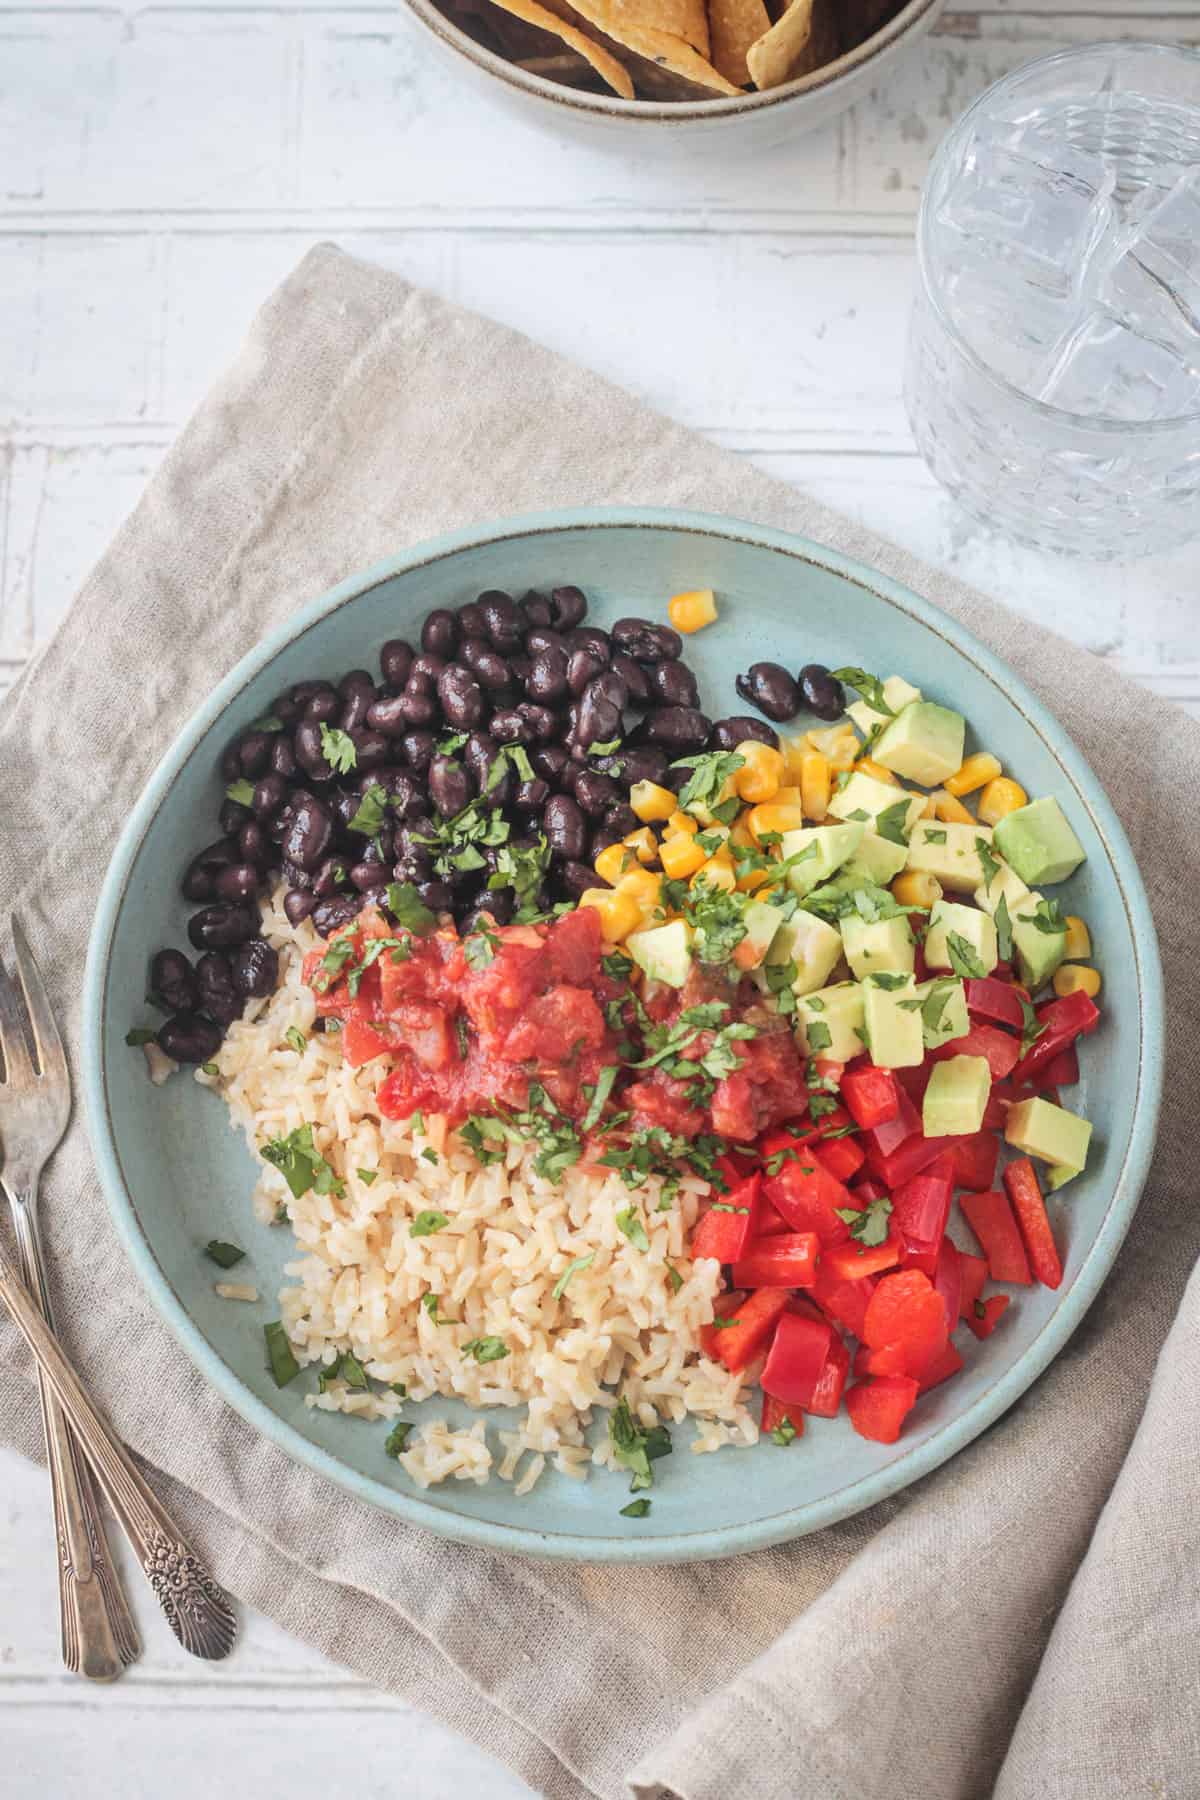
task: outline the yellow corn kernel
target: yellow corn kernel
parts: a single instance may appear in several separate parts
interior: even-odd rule
[[[736,887],[739,892],[752,893],[767,883],[771,877],[768,870],[759,868],[750,870],[736,880]]]
[[[729,843],[736,848],[743,849],[754,848],[755,841],[748,822],[748,814],[742,814],[734,821],[729,834]]]
[[[989,752],[977,752],[965,758],[958,771],[944,782],[945,790],[958,798],[978,790],[1001,775],[1002,767],[998,759]]]
[[[829,761],[832,769],[839,772],[852,767],[859,755],[860,741],[853,729],[844,724],[820,730],[809,731],[806,735],[806,747],[824,754]]]
[[[756,740],[747,740],[737,746],[737,752],[744,760],[744,765],[734,772],[733,779],[735,790],[739,797],[753,804],[768,801],[774,797],[782,781],[785,770],[785,759],[779,751]]]
[[[891,888],[892,897],[901,905],[916,906],[928,911],[943,894],[942,884],[933,875],[920,871],[905,871],[894,879]]]
[[[801,828],[805,822],[803,808],[791,805],[780,805],[777,801],[756,806],[746,815],[748,826],[757,844],[765,834],[784,832]]]
[[[943,789],[936,789],[931,796],[934,802],[936,819],[944,823],[975,824],[976,820],[967,808],[954,796],[949,794]]]
[[[616,891],[621,894],[628,894],[636,900],[644,913],[654,910],[659,905],[661,894],[660,876],[649,869],[638,866],[629,870],[621,876],[616,885]]]
[[[802,796],[801,787],[796,783],[781,785],[773,797],[775,803],[802,806]]]
[[[1099,993],[1101,986],[1101,976],[1095,968],[1076,964],[1063,964],[1054,974],[1053,985],[1056,995],[1061,998],[1081,991],[1093,999]]]
[[[924,819],[936,819],[936,802],[932,794],[926,801],[919,818]]]
[[[651,781],[638,781],[630,790],[630,805],[637,817],[645,823],[666,821],[677,808],[677,796],[670,790]]]
[[[727,850],[720,850],[707,860],[692,876],[690,886],[694,887],[703,882],[711,888],[718,888],[732,893],[736,886],[736,877],[732,859]]]
[[[604,938],[610,942],[619,942],[642,923],[643,913],[641,905],[631,894],[607,888],[585,890],[577,904],[595,908],[600,914]]]
[[[660,848],[660,858],[663,870],[670,879],[683,879],[693,874],[704,865],[706,858],[705,852],[696,844],[693,838],[681,833],[664,841]]]
[[[673,628],[684,634],[693,633],[714,622],[718,616],[713,589],[683,591],[672,597],[668,604],[668,615]]]
[[[990,826],[1028,803],[1028,795],[1018,782],[1006,777],[997,777],[987,783],[980,795],[978,806],[979,819]]]
[[[644,865],[652,865],[658,860],[658,842],[652,830],[646,825],[628,834],[622,841],[624,845],[635,852],[638,861]]]
[[[811,751],[803,758],[801,774],[801,801],[804,814],[812,820],[821,821],[826,817],[831,795],[831,773],[828,758],[819,751]]]
[[[868,756],[862,756],[852,765],[855,771],[864,773],[876,780],[899,787],[901,785],[894,773],[875,762]]]
[[[788,737],[781,735],[780,742],[787,773],[791,781],[798,783],[800,778],[802,756],[808,752],[811,747],[808,742],[807,735]]]
[[[1070,961],[1084,961],[1093,953],[1089,930],[1084,920],[1076,915],[1066,915],[1066,934],[1064,950],[1064,959]]]
[[[634,852],[624,843],[615,843],[602,850],[594,860],[594,868],[596,873],[611,886],[615,886],[620,878],[637,861]]]
[[[697,822],[689,814],[677,809],[668,818],[666,822],[666,836],[677,836],[683,834],[689,836],[695,836],[700,828]]]

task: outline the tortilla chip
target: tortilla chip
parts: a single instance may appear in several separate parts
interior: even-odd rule
[[[771,20],[762,0],[709,0],[709,21],[712,63],[725,78],[743,88],[750,84],[747,54],[752,45],[768,33],[771,27]]]
[[[751,77],[759,91],[775,87],[825,65],[838,54],[836,25],[822,0],[793,0],[782,16],[747,52],[747,61]]]
[[[625,69],[610,52],[568,21],[559,18],[536,0],[493,0],[502,10],[554,35],[585,59],[617,94],[626,99],[635,98],[633,82]]]
[[[622,16],[618,25],[613,0],[573,0],[575,10],[620,46],[694,85],[699,90],[735,96],[741,92],[722,75],[680,35],[642,24],[621,6]]]

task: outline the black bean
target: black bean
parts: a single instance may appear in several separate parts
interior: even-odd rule
[[[249,908],[228,903],[218,903],[204,908],[192,915],[188,923],[189,939],[195,948],[202,950],[231,948],[241,943],[254,934],[257,926],[257,913]]]
[[[401,697],[403,715],[410,728],[425,728],[438,721],[439,709],[436,699],[429,693],[414,685],[410,680]]]
[[[218,817],[221,830],[225,833],[236,833],[248,821],[253,817],[251,809],[236,802],[227,799],[222,802]]]
[[[582,695],[590,684],[606,667],[606,663],[591,650],[584,648],[578,648],[572,651],[568,659],[566,674],[567,686],[571,694],[577,698]]]
[[[259,775],[269,766],[272,743],[271,734],[256,730],[251,730],[242,739],[239,746],[239,761],[242,774],[251,777]]]
[[[382,695],[374,701],[366,714],[366,723],[371,730],[380,732],[389,737],[401,737],[409,728],[405,710],[404,692]]]
[[[460,664],[452,663],[447,666],[438,680],[438,696],[445,720],[458,730],[472,731],[481,721],[484,713],[484,702],[481,687],[469,669]]]
[[[344,838],[361,805],[361,795],[354,791],[343,791],[333,795],[328,803],[333,817],[335,833],[339,838]]]
[[[235,741],[224,749],[219,760],[219,767],[222,778],[226,783],[231,783],[239,779],[242,774],[240,759],[240,741]]]
[[[551,792],[549,784],[543,778],[536,777],[522,782],[516,787],[511,803],[514,810],[524,814],[535,814],[540,812],[550,798]]]
[[[471,602],[457,608],[456,615],[462,637],[482,637],[486,635],[486,626],[482,612],[477,602]]]
[[[434,690],[441,675],[448,664],[448,659],[433,652],[424,651],[414,659],[407,686],[413,685],[415,677],[423,677],[431,684],[430,691]]]
[[[798,684],[788,671],[779,663],[765,662],[754,663],[746,673],[736,676],[735,687],[739,696],[777,722],[785,722],[794,718],[801,709],[801,696]]]
[[[391,802],[390,810],[399,818],[405,818],[416,812],[424,804],[424,797],[418,783],[407,771],[390,769],[377,771],[380,784],[388,794]]]
[[[507,665],[511,685],[522,688],[532,668],[532,658],[522,651],[509,655],[507,659]]]
[[[251,863],[235,863],[220,869],[214,879],[215,892],[220,900],[231,902],[248,902],[256,898],[261,886],[259,872]]]
[[[453,657],[458,646],[460,627],[455,614],[447,609],[439,608],[431,611],[426,617],[421,630],[421,644],[424,651],[447,660]]]
[[[388,893],[387,885],[378,884],[362,892],[361,900],[364,907],[373,907],[377,909],[386,908]]]
[[[567,692],[568,659],[562,649],[550,648],[538,650],[534,655],[532,668],[525,684],[525,690],[530,700],[540,703],[552,703],[563,698]]]
[[[284,776],[272,771],[263,775],[255,784],[251,804],[252,811],[258,819],[266,819],[277,813],[287,800],[290,792],[288,783]]]
[[[196,973],[199,992],[199,1009],[223,1027],[228,1027],[244,1010],[244,996],[240,994],[233,981],[231,958],[222,951],[216,950],[209,952],[198,960]]]
[[[558,880],[565,897],[576,900],[590,887],[605,885],[593,869],[583,862],[571,860],[565,863],[558,872]]]
[[[359,894],[349,895],[340,894],[318,902],[312,914],[314,927],[320,936],[327,938],[346,928],[356,918],[362,907],[362,900]]]
[[[696,709],[681,707],[666,707],[647,714],[638,731],[647,742],[665,747],[676,754],[685,754],[703,749],[711,726],[710,720]]]
[[[564,641],[569,650],[584,649],[588,651],[606,665],[610,662],[613,648],[608,633],[598,627],[586,626],[577,626],[564,633]]]
[[[534,742],[552,742],[560,733],[560,722],[558,716],[549,707],[531,702],[521,702],[516,709],[519,715],[525,722]]]
[[[384,680],[391,688],[400,689],[406,684],[414,657],[413,647],[406,640],[394,639],[385,642],[380,653],[380,665]]]
[[[355,768],[363,774],[372,773],[388,762],[393,753],[393,745],[388,736],[366,728],[353,732],[356,759]]]
[[[344,703],[339,720],[339,728],[349,734],[363,728],[368,723],[368,714],[376,696],[376,686],[369,672],[360,669],[351,671],[337,684]]]
[[[612,628],[611,637],[616,646],[640,662],[653,664],[680,658],[683,647],[681,637],[672,628],[637,617],[629,617],[617,621]]]
[[[342,701],[332,686],[327,686],[309,700],[304,709],[305,719],[318,723],[333,723],[341,712]]]
[[[660,703],[672,706],[699,707],[699,690],[694,676],[682,661],[668,661],[649,666],[649,678],[655,699]]]
[[[238,853],[236,837],[226,836],[201,851],[192,861],[184,875],[181,886],[184,896],[190,901],[200,901],[212,899],[215,893],[215,874],[222,867],[234,861]]]
[[[552,623],[560,630],[567,630],[581,623],[587,612],[587,601],[581,590],[574,586],[564,586],[553,589],[551,595],[551,605]]]
[[[379,863],[371,861],[363,861],[352,866],[349,871],[349,878],[352,885],[362,893],[379,884],[381,871]]]
[[[439,754],[434,757],[429,773],[428,784],[430,797],[443,817],[452,817],[464,809],[475,796],[476,790],[471,774],[463,764],[450,757]]]
[[[636,747],[627,749],[623,747],[612,756],[598,759],[595,765],[601,772],[611,775],[627,788],[641,781],[661,783],[668,765],[668,758],[665,752],[651,747]]]
[[[625,681],[629,702],[637,706],[649,705],[653,698],[653,689],[646,670],[624,651],[616,651],[612,657],[612,667]]]
[[[200,1064],[211,1060],[220,1048],[222,1033],[218,1025],[192,1012],[185,1011],[177,1013],[163,1024],[156,1038],[161,1049],[179,1063]]]
[[[512,709],[495,712],[488,727],[493,738],[502,743],[521,743],[528,744],[533,738],[532,728],[519,711]]]
[[[804,705],[819,718],[830,722],[840,718],[846,707],[845,694],[842,686],[824,665],[808,664],[800,670],[798,678]]]
[[[401,740],[401,749],[413,774],[419,778],[427,773],[436,749],[436,739],[431,732],[421,729],[407,731]]]
[[[749,740],[763,742],[777,749],[779,742],[778,734],[761,720],[748,715],[736,715],[719,720],[713,725],[709,738],[709,749],[729,751],[736,749],[739,744]]]
[[[240,947],[231,958],[232,976],[235,988],[246,997],[262,998],[271,993],[275,986],[278,974],[278,955],[274,948],[262,937],[255,937]]]
[[[345,858],[334,855],[324,859],[311,877],[307,877],[305,881],[311,881],[311,891],[318,900],[331,896],[344,886],[347,879],[347,863]]]
[[[314,887],[314,876],[297,865],[284,861],[282,865],[283,876],[289,886],[307,891]]]
[[[530,762],[537,776],[545,780],[553,787],[558,787],[565,768],[569,760],[568,752],[562,745],[550,744],[536,747],[530,751]]]
[[[608,776],[591,768],[583,767],[576,778],[573,789],[574,797],[579,807],[591,817],[601,817],[621,798],[621,790],[616,782]]]
[[[293,724],[299,719],[301,712],[301,707],[290,692],[279,695],[272,703],[269,712],[286,726]]]
[[[400,857],[393,866],[392,871],[393,880],[402,885],[409,884],[416,886],[433,877],[432,859],[424,855],[413,854]]]
[[[611,700],[600,685],[605,677],[599,676],[590,683],[580,700],[578,718],[574,735],[579,745],[586,749],[593,743],[610,741],[621,737],[623,728],[621,708]]]
[[[299,766],[312,781],[322,783],[331,781],[333,772],[324,755],[319,722],[305,718],[295,729],[293,745],[296,760]]]
[[[426,906],[436,913],[446,912],[451,909],[454,897],[451,889],[446,882],[436,879],[431,879],[417,884],[418,896]]]
[[[529,590],[522,598],[520,605],[521,612],[530,627],[549,627],[552,622],[552,610],[551,603],[545,595],[536,590]]]
[[[488,636],[495,649],[505,654],[519,651],[522,639],[522,620],[516,604],[508,594],[498,590],[489,590],[479,596],[478,603]]]
[[[628,804],[621,802],[611,808],[605,817],[604,824],[610,829],[618,833],[622,839],[630,833],[638,829],[641,822]]]
[[[238,852],[241,860],[261,868],[269,866],[273,860],[272,848],[262,825],[256,821],[250,821],[242,827],[238,835]]]
[[[289,780],[295,776],[297,768],[292,741],[288,735],[280,733],[273,737],[270,762],[270,770]]]
[[[573,796],[579,776],[583,772],[585,764],[571,755],[563,767],[557,785],[560,791]]]
[[[313,696],[327,690],[330,684],[324,680],[316,679],[294,684],[289,690],[289,698],[302,714],[304,708]]]
[[[626,834],[620,830],[604,823],[595,830],[592,835],[588,852],[593,863],[603,850],[616,843],[620,843]]]
[[[334,816],[324,803],[314,798],[306,798],[293,807],[289,824],[282,846],[285,859],[307,870],[314,870],[329,848],[334,833]]]
[[[662,784],[678,795],[683,791],[693,772],[692,768],[682,767],[677,767],[673,764],[668,767],[662,778]]]
[[[567,647],[561,633],[549,626],[534,626],[527,632],[525,640],[525,650],[528,655],[535,658],[540,651],[551,649],[567,653]]]
[[[285,914],[291,924],[298,925],[311,914],[317,903],[316,895],[292,888],[285,896],[283,903]]]
[[[150,990],[170,1011],[193,1011],[197,1004],[197,981],[191,962],[181,951],[168,948],[159,951],[151,960],[149,984]]]
[[[548,801],[542,815],[543,830],[552,852],[564,861],[582,861],[585,852],[587,837],[586,820],[575,800],[565,794],[557,794]]]

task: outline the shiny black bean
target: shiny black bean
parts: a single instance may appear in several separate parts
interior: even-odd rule
[[[314,879],[313,875],[294,864],[283,860],[282,865],[283,876],[289,886],[308,891],[314,887]]]
[[[454,613],[447,609],[439,608],[431,611],[425,618],[421,631],[422,650],[447,660],[453,657],[458,645],[460,631],[459,622]]]
[[[342,702],[340,697],[332,687],[326,687],[311,698],[305,706],[304,715],[306,720],[331,724],[336,720],[342,710]]]
[[[621,737],[623,726],[621,708],[608,697],[598,684],[604,677],[597,677],[586,689],[579,703],[578,719],[574,735],[578,744],[586,749],[593,743],[610,741]]]
[[[354,731],[353,735],[356,757],[356,769],[363,774],[372,773],[388,762],[393,753],[393,744],[389,737],[382,733],[368,729]]]
[[[500,743],[522,743],[527,744],[533,741],[532,727],[517,709],[509,709],[494,713],[489,726],[490,734]]]
[[[220,1048],[222,1032],[218,1025],[192,1012],[183,1011],[164,1022],[157,1035],[158,1046],[178,1063],[199,1064],[212,1060]]]
[[[598,627],[586,626],[577,626],[564,633],[564,640],[569,650],[584,649],[588,651],[606,665],[610,662],[613,648],[608,633]]]
[[[435,723],[439,716],[439,708],[436,699],[430,694],[413,685],[410,680],[401,697],[403,714],[410,728],[424,729]]]
[[[409,728],[405,710],[405,695],[401,692],[381,696],[372,703],[366,715],[366,723],[369,728],[390,737],[401,737]]]
[[[259,822],[253,820],[242,826],[238,836],[238,854],[243,862],[250,863],[261,869],[267,867],[275,860],[270,842],[263,827]]]
[[[273,736],[270,761],[271,771],[282,776],[286,781],[295,777],[297,766],[292,742],[289,736],[281,733]]]
[[[479,596],[478,603],[488,636],[494,648],[504,654],[517,652],[521,645],[523,622],[516,604],[508,594],[498,590],[489,590]]]
[[[563,767],[557,785],[561,792],[573,796],[578,779],[586,764],[571,755]]]
[[[534,742],[551,742],[560,735],[560,721],[557,714],[547,706],[531,702],[521,702],[516,709],[520,717],[525,721]]]
[[[241,943],[254,934],[257,926],[257,915],[250,908],[228,903],[219,903],[203,908],[192,916],[188,923],[189,940],[195,948],[202,950],[231,948]]]
[[[684,663],[676,660],[649,665],[649,679],[655,702],[670,706],[699,707],[699,690],[694,676]]]
[[[668,757],[665,752],[651,747],[635,747],[627,749],[623,747],[611,757],[598,759],[595,766],[602,772],[611,775],[626,788],[642,781],[661,783],[668,764]]]
[[[251,863],[235,863],[218,870],[214,880],[215,893],[220,900],[237,903],[251,901],[257,897],[261,885],[259,872]]]
[[[151,961],[149,983],[151,994],[163,1003],[165,1008],[173,1012],[194,1010],[197,1004],[198,987],[194,970],[188,957],[178,950],[168,948],[159,951]]]
[[[545,595],[536,590],[529,590],[521,599],[520,610],[529,627],[537,628],[550,626],[552,622],[552,610],[551,603]]]
[[[387,769],[377,771],[379,782],[388,794],[391,802],[391,811],[400,819],[406,818],[421,809],[424,804],[424,797],[421,789],[410,773],[402,770]]]
[[[571,694],[577,698],[582,695],[590,684],[607,666],[605,662],[591,650],[584,648],[577,648],[570,653],[567,665],[567,687]]]
[[[239,779],[243,773],[240,761],[240,741],[235,741],[225,748],[219,760],[219,766],[222,779],[227,783],[231,783]]]
[[[621,842],[626,833],[605,823],[597,828],[592,834],[588,853],[593,863],[598,855],[613,844]]]
[[[459,607],[456,614],[462,636],[479,638],[486,635],[486,624],[481,610],[477,602],[471,602]]]
[[[556,628],[564,631],[579,625],[587,614],[587,601],[581,590],[574,586],[564,586],[553,589],[551,595],[552,622]]]
[[[285,726],[293,724],[300,718],[301,708],[290,691],[276,697],[270,708],[271,715],[279,719]]]
[[[296,728],[293,740],[293,745],[296,761],[300,768],[313,782],[322,783],[331,781],[333,772],[324,755],[319,722],[305,718]]]
[[[449,660],[432,652],[424,651],[414,659],[407,686],[413,685],[415,677],[425,677],[431,685],[429,692],[435,690],[437,683]]]
[[[521,651],[508,655],[507,664],[511,683],[522,688],[532,668],[532,657]]]
[[[251,809],[227,798],[222,803],[219,813],[219,822],[222,832],[232,834],[240,830],[243,825],[253,817]]]
[[[545,780],[553,787],[558,787],[563,772],[569,760],[568,751],[560,744],[550,744],[537,747],[530,751],[530,762],[537,776]]]
[[[231,958],[222,951],[210,951],[199,959],[197,966],[197,980],[199,992],[199,1009],[225,1029],[240,1016],[244,1008],[244,997],[233,982]]]
[[[388,892],[387,886],[383,884],[378,884],[362,892],[360,897],[364,907],[374,907],[379,910],[386,907]]]
[[[330,684],[322,679],[306,681],[294,684],[289,690],[289,698],[299,708],[301,715],[304,708],[313,696],[327,690]]]
[[[363,729],[367,725],[369,712],[376,697],[376,685],[369,672],[360,669],[351,671],[337,684],[343,700],[343,707],[338,723],[341,730],[350,733]]]
[[[254,778],[269,767],[271,750],[271,734],[262,731],[252,730],[241,739],[239,747],[239,761],[242,775]]]
[[[576,900],[590,887],[604,885],[594,870],[585,863],[578,861],[567,861],[558,872],[558,882],[565,898]]]
[[[801,696],[798,684],[788,671],[780,664],[765,661],[756,663],[745,673],[736,677],[735,685],[738,695],[777,722],[785,722],[794,718],[801,709]]]
[[[711,721],[697,709],[681,707],[666,707],[647,714],[638,730],[646,742],[667,748],[674,754],[685,754],[703,749],[711,726]]]
[[[239,948],[231,959],[232,977],[235,988],[245,997],[261,998],[271,993],[275,986],[278,974],[278,955],[274,948],[262,937],[255,937]]]
[[[394,864],[392,870],[393,879],[402,885],[407,884],[417,885],[432,878],[433,873],[432,862],[429,856],[414,854],[401,857]]]
[[[436,739],[431,732],[421,729],[407,731],[401,740],[401,749],[410,768],[414,775],[419,778],[426,775],[436,749]]]
[[[352,885],[362,893],[380,884],[381,866],[372,861],[363,861],[352,866],[349,871],[349,878]]]
[[[829,721],[839,719],[845,710],[846,702],[843,688],[826,667],[818,664],[808,664],[801,669],[798,678],[804,705],[819,718]]]
[[[277,813],[287,800],[290,792],[288,781],[281,775],[272,771],[263,775],[254,786],[251,808],[257,819],[266,819]]]
[[[574,799],[583,812],[594,818],[601,817],[620,800],[622,791],[615,780],[606,775],[588,767],[582,767],[573,786]]]
[[[617,621],[612,628],[611,636],[615,645],[640,662],[653,664],[680,658],[683,647],[681,637],[671,627],[636,617],[628,617]]]
[[[428,784],[430,797],[443,817],[451,817],[463,810],[475,796],[476,788],[469,770],[461,763],[450,757],[439,754],[434,757],[429,773]]]
[[[471,731],[483,720],[484,700],[480,685],[469,669],[460,664],[450,663],[438,680],[438,696],[445,720],[457,730]]]
[[[401,688],[406,684],[415,654],[411,644],[401,638],[385,641],[380,653],[380,665],[384,681],[392,688]]]
[[[525,640],[525,650],[528,655],[535,658],[540,651],[552,649],[566,653],[567,647],[561,633],[549,626],[534,626],[527,632]]]
[[[612,667],[625,681],[629,703],[638,706],[649,705],[653,699],[653,689],[646,670],[624,651],[616,651],[612,657]]]
[[[514,686],[509,662],[487,643],[481,640],[471,640],[479,645],[469,666],[478,682],[493,695],[497,695],[510,686]]]
[[[740,743],[750,740],[763,742],[777,749],[779,742],[778,733],[761,720],[748,715],[736,715],[719,720],[713,725],[709,738],[709,748],[727,751],[734,750]]]
[[[282,844],[283,854],[286,860],[310,871],[316,868],[330,847],[334,831],[334,816],[324,802],[309,797],[293,807],[287,831]]]
[[[362,897],[357,894],[351,895],[338,895],[318,902],[311,915],[314,927],[320,936],[327,938],[346,928],[356,918],[362,907]]]
[[[314,894],[292,888],[285,896],[283,904],[285,913],[288,919],[294,926],[299,924],[312,913],[318,900]]]
[[[548,801],[542,814],[542,827],[552,852],[562,861],[577,862],[583,860],[587,842],[587,828],[584,815],[575,800],[565,794],[557,794]]]
[[[334,819],[335,831],[339,837],[344,839],[351,822],[355,818],[361,804],[361,796],[355,791],[345,791],[334,794],[330,799],[329,804]]]
[[[514,810],[523,814],[538,814],[551,797],[551,790],[547,781],[535,776],[533,779],[521,782],[516,788],[511,803]]]
[[[628,804],[624,802],[620,802],[609,810],[604,819],[604,825],[620,834],[621,839],[639,828],[641,822]]]
[[[486,927],[490,929],[494,926],[509,923],[515,908],[515,895],[511,889],[499,889],[492,891],[485,891],[479,898],[478,902],[467,915],[461,928],[464,936]]]
[[[316,899],[328,898],[345,886],[348,876],[347,858],[334,855],[325,858],[311,877],[311,890]]]
[[[184,896],[191,901],[211,900],[215,894],[215,873],[222,867],[234,861],[238,855],[237,842],[235,836],[226,836],[199,853],[192,861],[184,875],[181,886]]]
[[[564,697],[567,691],[568,660],[562,649],[552,648],[540,649],[533,656],[533,665],[525,684],[525,690],[530,700],[539,703],[552,703]]]
[[[477,730],[470,733],[459,754],[475,777],[477,784],[482,788],[498,750],[497,742],[487,731]]]
[[[424,904],[436,913],[446,912],[451,909],[454,897],[451,888],[446,882],[436,879],[431,879],[417,884],[417,894]]]

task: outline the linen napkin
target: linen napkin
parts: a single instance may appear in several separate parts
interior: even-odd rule
[[[418,1703],[504,1760],[552,1800],[636,1795],[701,1800],[861,1800],[1194,1795],[1200,1792],[1195,1636],[1200,1604],[1194,1483],[1200,1464],[1200,1292],[1186,1286],[1200,1240],[1192,1166],[1200,1085],[1200,980],[1194,926],[1200,855],[1189,798],[1200,775],[1200,729],[1089,657],[657,416],[630,397],[515,335],[326,247],[311,253],[260,313],[241,356],[189,425],[55,637],[20,683],[0,732],[0,915],[20,909],[76,1055],[78,985],[99,881],[121,824],[162,749],[215,681],[265,632],[335,580],[427,535],[480,518],[568,503],[680,504],[802,531],[880,567],[961,619],[1045,695],[1112,795],[1139,858],[1157,920],[1171,1005],[1166,1095],[1157,1156],[1137,1220],[1106,1287],[1067,1350],[1006,1418],[939,1472],[879,1508],[790,1546],[710,1565],[639,1570],[538,1564],[444,1543],[354,1501],[265,1442],[208,1389],[147,1305],[110,1228],[78,1112],[46,1184],[46,1233],[63,1334],[93,1389],[230,1590],[378,1685]],[[0,1438],[36,1456],[39,1436],[28,1360],[6,1320],[0,1324]]]

